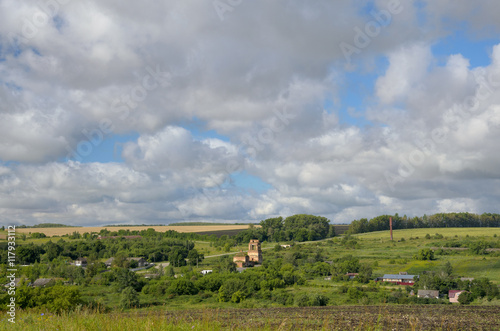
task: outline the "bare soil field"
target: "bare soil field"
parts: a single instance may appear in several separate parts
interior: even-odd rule
[[[385,306],[339,306],[317,307],[302,307],[238,309],[204,310],[192,310],[156,312],[160,315],[167,315],[167,318],[175,318],[183,320],[201,320],[209,318],[220,323],[221,329],[240,330],[246,330],[251,320],[251,329],[256,330],[262,329],[277,330],[414,330],[500,330],[500,307],[496,306],[424,305],[387,305]],[[147,314],[151,316],[151,311]]]
[[[278,330],[282,331],[339,330],[356,330],[360,331],[391,330],[500,330],[500,306],[422,305],[381,305],[379,306],[350,306],[259,308],[184,310],[153,310],[103,314],[87,312],[72,312],[60,315],[45,314],[38,312],[20,312],[15,324],[10,326],[6,319],[0,320],[0,330],[66,330],[71,331],[92,330],[136,330],[140,331],[163,330],[202,330],[207,331],[230,330],[265,331]]]
[[[51,228],[17,228],[16,233],[43,233],[47,236],[60,236],[68,234],[71,234],[76,231],[82,234],[86,232],[94,232],[99,233],[102,229],[106,229],[110,231],[126,230],[135,231],[140,231],[152,228],[159,232],[165,232],[169,230],[173,230],[179,232],[186,233],[212,232],[234,230],[243,230],[248,228],[248,225],[198,225],[194,226],[146,226],[102,227],[73,227]]]

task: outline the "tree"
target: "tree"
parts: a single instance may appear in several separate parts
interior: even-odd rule
[[[189,264],[192,265],[197,265],[199,261],[203,259],[203,254],[199,254],[197,250],[195,249],[193,249],[189,251],[187,258],[189,260]]]
[[[175,275],[174,267],[171,265],[169,265],[165,270],[165,276],[168,277],[172,277],[172,279]]]
[[[168,289],[168,292],[172,294],[183,295],[192,295],[197,293],[198,291],[196,287],[193,282],[183,277],[182,277],[172,281]]]
[[[138,293],[136,291],[133,287],[127,287],[123,289],[120,301],[120,306],[123,308],[129,308],[138,307],[140,302],[139,301]]]
[[[367,264],[361,264],[360,268],[359,269],[359,273],[357,277],[358,282],[363,283],[367,283],[371,280],[372,274],[373,269],[372,269],[371,265]]]
[[[450,262],[448,261],[447,261],[444,268],[444,272],[448,275],[446,276],[451,276],[453,272],[453,268]]]
[[[472,253],[479,255],[485,254],[486,250],[489,246],[489,245],[486,241],[482,240],[476,242],[474,242],[469,245],[469,248]]]
[[[458,302],[463,305],[469,304],[470,303],[474,300],[474,296],[472,293],[466,292],[462,292],[458,297]]]
[[[61,313],[62,311],[66,311],[74,309],[77,305],[81,303],[81,299],[79,289],[75,286],[71,286],[57,285],[44,290],[47,290],[48,299],[46,305],[52,312],[57,313]]]
[[[434,260],[434,251],[431,249],[421,249],[414,257],[414,259],[419,260]]]
[[[124,289],[128,287],[132,287],[136,290],[140,290],[142,286],[142,285],[138,280],[137,275],[133,272],[132,272],[125,268],[117,268],[119,269],[115,269],[116,283],[118,285],[119,289]]]

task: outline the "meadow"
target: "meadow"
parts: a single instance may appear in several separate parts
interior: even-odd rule
[[[418,237],[423,238],[428,234],[433,235],[437,233],[441,234],[446,237],[451,238],[456,236],[460,237],[473,236],[481,236],[490,237],[496,234],[500,237],[500,228],[418,228],[414,229],[409,229],[393,230],[393,239],[397,241],[404,237],[407,240],[412,237],[414,238]],[[354,235],[364,239],[375,239],[390,240],[390,231],[386,230],[387,231],[380,231],[358,234]]]
[[[446,262],[450,262],[455,272],[464,277],[472,277],[477,278],[486,277],[500,285],[500,259],[497,254],[476,255],[466,250],[462,251],[447,252],[449,255],[436,255],[435,260],[427,261],[414,260],[413,256],[421,249],[428,248],[438,248],[453,242],[457,242],[469,240],[483,240],[500,244],[500,228],[437,228],[423,229],[406,229],[393,231],[394,241],[390,241],[390,231],[382,231],[353,235],[353,238],[359,238],[358,247],[351,251],[355,256],[359,257],[362,262],[371,263],[377,262],[374,268],[374,275],[380,276],[386,273],[408,272],[410,274],[418,274],[426,271],[443,269]],[[440,239],[435,238],[436,232],[444,237]],[[431,239],[424,239],[427,234],[431,235]]]

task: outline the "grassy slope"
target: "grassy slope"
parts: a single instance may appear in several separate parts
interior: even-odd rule
[[[473,236],[483,236],[492,237],[495,233],[500,237],[500,228],[420,228],[418,229],[411,229],[393,230],[393,236],[394,240],[398,240],[404,237],[407,241],[411,237],[416,237],[423,238],[427,234],[433,235],[437,233],[441,234],[446,237],[453,237],[456,235],[460,237],[465,237],[466,235]],[[355,235],[361,238],[368,239],[390,239],[390,233],[388,229],[387,231],[381,231],[359,234]]]
[[[485,240],[500,242],[500,228],[437,228],[435,229],[409,229],[393,231],[394,242],[390,241],[389,231],[383,231],[356,235],[360,240],[361,249],[352,250],[352,254],[361,258],[362,262],[372,263],[378,261],[379,266],[374,269],[374,275],[379,276],[385,273],[396,273],[400,271],[406,271],[411,274],[416,274],[430,270],[438,270],[444,267],[446,262],[450,261],[456,274],[466,277],[487,277],[500,285],[500,259],[491,255],[479,256],[466,252],[462,252],[455,255],[443,255],[437,256],[435,261],[415,261],[413,257],[421,248],[439,247],[450,240],[465,240],[467,235]],[[426,234],[434,235],[437,233],[444,235],[444,239],[424,239]],[[397,242],[400,238],[405,238],[405,242]],[[396,264],[391,264],[391,260],[395,260]],[[411,237],[420,239],[409,240]],[[497,233],[496,239],[492,236]]]

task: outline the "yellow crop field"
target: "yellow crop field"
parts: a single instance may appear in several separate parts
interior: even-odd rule
[[[39,233],[43,233],[47,236],[60,236],[68,234],[71,234],[76,231],[82,234],[86,232],[99,232],[103,229],[106,229],[110,231],[126,230],[137,231],[145,230],[151,228],[158,232],[165,232],[169,230],[172,230],[183,233],[211,232],[215,231],[236,230],[241,230],[248,229],[249,225],[194,225],[192,226],[141,226],[93,227],[72,227],[50,228],[20,228],[16,229],[16,233],[25,233],[25,234],[38,232]]]

